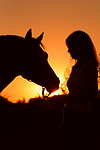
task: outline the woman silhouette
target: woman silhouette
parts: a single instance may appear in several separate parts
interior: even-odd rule
[[[98,64],[96,52],[95,48],[89,36],[89,35],[82,31],[75,31],[71,35],[70,34],[66,40],[66,44],[68,48],[68,51],[72,57],[72,58],[77,60],[77,63],[73,66],[72,71],[70,75],[70,77],[67,83],[68,88],[69,90],[69,94],[72,96],[74,96],[74,98],[76,101],[75,97],[78,97],[79,101],[81,99],[84,101],[94,101],[97,96],[98,89],[97,78],[98,73],[97,70]]]
[[[92,149],[91,144],[91,134],[90,136],[92,124],[91,123],[91,102],[96,100],[98,90],[97,77],[98,73],[97,70],[98,64],[96,52],[95,48],[91,39],[88,34],[82,31],[78,30],[69,35],[66,40],[66,44],[68,48],[68,51],[73,59],[77,60],[77,63],[72,67],[72,71],[69,78],[67,82],[67,86],[69,90],[69,94],[67,96],[65,101],[66,105],[64,116],[64,120],[62,128],[62,141],[63,149],[66,150],[64,149],[72,150],[76,148],[77,150],[81,149],[82,150],[90,150]]]

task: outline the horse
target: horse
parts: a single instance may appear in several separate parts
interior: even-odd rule
[[[39,37],[33,39],[32,34],[32,29],[29,29],[25,36],[26,37],[23,37],[15,35],[1,35],[0,38],[0,71],[0,92],[17,76],[21,75],[22,77],[26,79],[30,82],[34,82],[39,85],[46,88],[49,93],[51,93],[59,88],[59,79],[52,68],[51,67],[48,62],[48,55],[45,50],[45,48],[42,42],[41,41],[43,38],[44,31]]]

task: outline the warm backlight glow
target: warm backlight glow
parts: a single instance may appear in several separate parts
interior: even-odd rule
[[[50,94],[50,97],[56,95],[61,95],[62,93],[62,92],[59,88],[58,90]]]
[[[65,44],[65,40],[69,34],[76,30],[82,30],[88,33],[93,41],[94,44],[98,54],[100,53],[100,0],[68,0],[40,0],[33,1],[31,0],[0,0],[0,35],[5,35],[9,34],[14,35],[18,35],[24,37],[28,29],[32,28],[32,33],[33,37],[37,37],[43,32],[44,32],[43,43],[46,47],[47,49],[46,50],[48,54],[48,60],[50,65],[60,79],[62,84],[63,80],[63,77],[65,69],[69,66],[70,62],[69,54],[67,52],[67,48]],[[38,95],[42,96],[42,87],[35,84],[36,83],[31,83],[21,77],[18,77],[14,79],[15,80],[2,91],[2,96],[7,97],[9,100],[14,102],[24,98],[27,102],[30,98],[37,97]],[[52,95],[59,95],[62,91],[58,90],[57,91],[51,94]],[[16,52],[15,51],[15,55],[14,58],[16,56]],[[46,95],[46,90],[45,93]]]

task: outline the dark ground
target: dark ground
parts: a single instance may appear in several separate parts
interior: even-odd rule
[[[59,101],[63,98],[59,96],[53,96],[53,97],[46,100],[39,98],[34,99],[30,99],[29,103],[24,103],[19,102],[15,104],[7,101],[8,100],[1,97],[0,98],[0,139],[1,137],[0,145],[0,149],[3,150],[10,149],[8,148],[15,150],[17,149],[22,150],[26,149],[31,150],[29,149],[40,150],[40,149],[47,150],[61,150],[62,145],[61,134],[64,107],[58,103],[56,102]],[[93,126],[91,133],[92,140],[93,150],[100,150],[100,98],[98,98],[97,101],[92,104],[92,108]]]

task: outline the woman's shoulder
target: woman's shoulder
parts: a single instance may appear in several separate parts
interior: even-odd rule
[[[92,72],[94,71],[92,70],[97,71],[97,63],[96,65],[95,61],[91,60],[89,60],[85,61],[85,62],[81,64],[82,63],[77,63],[72,67],[72,71],[73,73],[76,69],[76,71],[82,70],[83,72],[87,72],[91,71],[89,72],[93,71]]]
[[[83,64],[86,65],[88,64],[89,65],[96,65],[95,61],[93,60],[88,60]]]
[[[83,72],[86,74],[90,74],[88,75],[92,74],[90,75],[96,74],[97,76],[97,67],[96,63],[92,60],[88,60],[84,63],[83,68]]]
[[[87,69],[92,68],[93,69],[97,69],[97,64],[92,60],[88,60],[84,63],[83,67],[84,69],[87,68]]]

